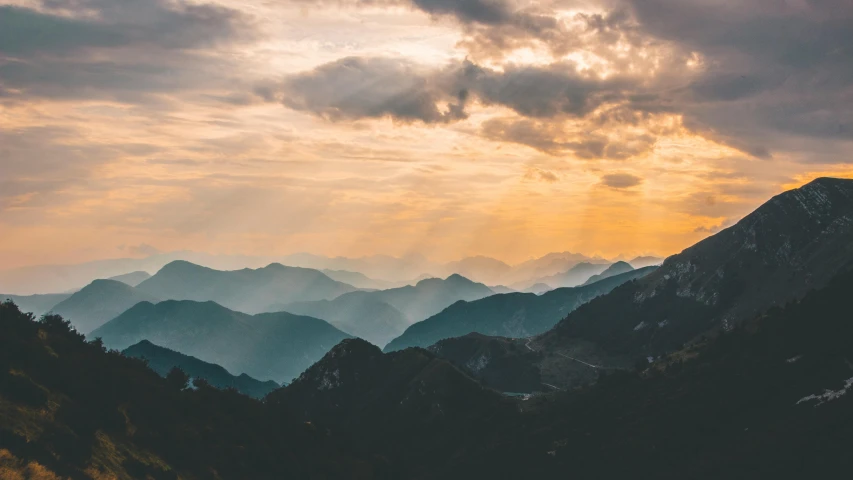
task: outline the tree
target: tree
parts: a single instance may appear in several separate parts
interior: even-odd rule
[[[189,377],[183,370],[178,367],[173,367],[169,372],[166,377],[167,384],[172,388],[180,390],[186,389],[189,382]]]

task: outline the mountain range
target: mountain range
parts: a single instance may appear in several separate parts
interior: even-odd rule
[[[327,302],[300,302],[291,306],[285,303],[277,303],[268,307],[267,311],[291,311],[316,316],[347,329],[362,332],[377,345],[386,343],[392,337],[378,330],[387,326],[399,334],[407,326],[436,314],[448,306],[460,300],[475,300],[494,294],[487,286],[472,281],[455,273],[445,279],[431,278],[419,281],[416,285],[378,291],[367,292],[363,291],[348,293]],[[379,316],[369,318],[379,312]]]
[[[356,291],[356,287],[333,280],[318,270],[272,264],[260,269],[244,269],[232,271],[220,271],[182,261],[174,261],[165,266],[150,278],[142,282],[136,287],[139,291],[158,298],[177,300],[214,301],[233,310],[249,313],[265,312],[267,306],[277,303],[296,301],[305,301],[331,299],[346,293]]]
[[[610,277],[633,271],[634,267],[626,262],[620,261],[612,264],[599,274],[594,275],[588,278],[582,285],[588,285]]]
[[[37,317],[48,312],[54,306],[70,297],[71,293],[62,293],[60,294],[45,294],[23,295],[12,295],[0,294],[0,302],[11,301],[15,303],[22,311],[30,313]]]
[[[796,300],[812,289],[824,287],[830,279],[849,268],[853,259],[853,180],[820,178],[798,189],[778,195],[734,225],[667,259],[659,269],[641,280],[625,284],[575,310],[548,332],[523,342],[539,354],[534,366],[541,371],[542,382],[562,388],[594,380],[602,369],[627,368],[643,359],[654,359],[708,336],[729,330],[769,308]]]
[[[207,381],[211,386],[221,389],[232,388],[248,396],[260,399],[281,386],[277,383],[272,381],[261,382],[245,374],[234,376],[221,366],[203,361],[193,357],[165,348],[155,345],[146,339],[121,351],[124,356],[142,359],[146,362],[147,366],[164,378],[170,373],[173,368],[178,368],[188,375],[190,379],[201,378]]]
[[[271,380],[281,383],[291,381],[348,335],[322,320],[283,312],[252,315],[230,310],[212,301],[202,302],[169,300],[155,304],[142,301],[89,334],[88,338],[100,338],[107,348],[122,350],[143,340],[226,368],[229,372],[244,373],[261,380]]]
[[[297,347],[286,342],[293,314],[247,316],[209,302],[140,303],[105,326],[125,333],[88,342],[61,317],[51,314],[36,322],[11,303],[0,304],[0,470],[15,478],[108,476],[112,478],[276,478],[381,479],[562,478],[568,474],[582,478],[834,478],[853,468],[849,447],[853,442],[853,321],[853,181],[822,179],[777,196],[736,224],[666,260],[661,267],[580,306],[545,333],[524,340],[475,334],[443,340],[428,350],[416,347],[387,353],[367,342],[344,335],[289,385],[271,392],[263,402],[199,381],[160,377],[139,361],[103,348],[146,332],[177,332],[186,345],[210,337],[209,351],[244,361],[249,343],[267,358],[262,368],[276,367],[275,354]],[[181,319],[181,307],[195,312],[192,323]],[[318,326],[323,321],[309,318],[298,322]]]
[[[540,334],[550,329],[576,308],[624,283],[643,277],[651,273],[656,267],[646,268],[613,276],[587,286],[556,289],[540,295],[529,293],[512,293],[496,295],[473,301],[458,301],[434,316],[410,326],[403,334],[389,343],[385,348],[386,352],[417,346],[425,348],[445,338],[458,337],[474,332],[484,334],[520,338]]]
[[[87,334],[125,311],[140,302],[155,302],[159,301],[156,297],[122,282],[114,280],[95,280],[90,284],[54,306],[50,310],[70,321],[79,332]]]

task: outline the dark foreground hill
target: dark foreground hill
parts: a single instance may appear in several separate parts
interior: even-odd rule
[[[322,320],[283,312],[252,315],[232,311],[213,302],[167,301],[155,305],[147,302],[140,303],[91,333],[90,338],[101,338],[108,348],[124,349],[143,340],[219,365],[236,374],[245,373],[260,380],[273,380],[280,383],[291,381],[343,339],[349,336]]]
[[[658,270],[638,281],[625,284],[575,310],[551,330],[525,344],[541,354],[536,366],[541,371],[542,381],[562,388],[594,380],[600,367],[626,368],[643,359],[660,357],[708,335],[729,329],[769,308],[800,298],[810,289],[823,287],[833,277],[853,263],[853,180],[822,178],[773,198],[736,224],[667,259]]]
[[[234,376],[221,366],[203,361],[193,357],[165,348],[156,345],[146,340],[144,340],[122,351],[122,355],[144,360],[147,366],[163,377],[167,377],[173,368],[178,368],[188,375],[191,379],[200,378],[208,382],[211,386],[221,389],[233,388],[242,393],[251,397],[260,399],[281,386],[275,382],[271,381],[262,382],[244,374]]]
[[[392,351],[414,346],[427,347],[443,339],[462,336],[474,332],[487,335],[519,338],[540,334],[548,330],[579,306],[603,294],[626,282],[641,278],[651,273],[656,267],[647,267],[611,277],[587,286],[557,289],[538,295],[531,293],[511,293],[490,296],[476,301],[455,303],[436,315],[413,325],[386,346],[385,351]]]
[[[196,382],[196,389],[186,389],[180,378],[163,379],[141,361],[105,351],[96,343],[88,343],[55,315],[37,323],[9,303],[0,305],[0,423],[0,477],[4,479],[169,479],[250,479],[269,480],[287,478],[369,479],[390,477],[383,474],[383,459],[354,457],[325,432],[234,391],[221,391],[204,382]]]

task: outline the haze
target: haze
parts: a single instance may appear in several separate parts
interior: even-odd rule
[[[853,11],[848,0],[603,0],[599,1],[365,0],[263,2],[135,0],[0,0],[0,263],[4,268],[153,254],[159,251],[193,250],[215,254],[284,255],[299,252],[336,256],[421,254],[440,262],[480,254],[516,263],[554,250],[605,256],[670,255],[731,224],[774,195],[820,176],[850,177],[853,148]]]

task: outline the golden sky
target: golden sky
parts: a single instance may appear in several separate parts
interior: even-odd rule
[[[32,264],[67,263],[141,254],[140,244],[166,251],[186,249],[212,253],[277,255],[297,252],[349,256],[421,253],[440,262],[484,254],[512,263],[558,250],[607,256],[675,253],[737,220],[775,194],[823,175],[851,176],[853,169],[853,8],[848,0],[576,0],[342,0],[336,1],[0,0],[0,265],[6,268]]]

